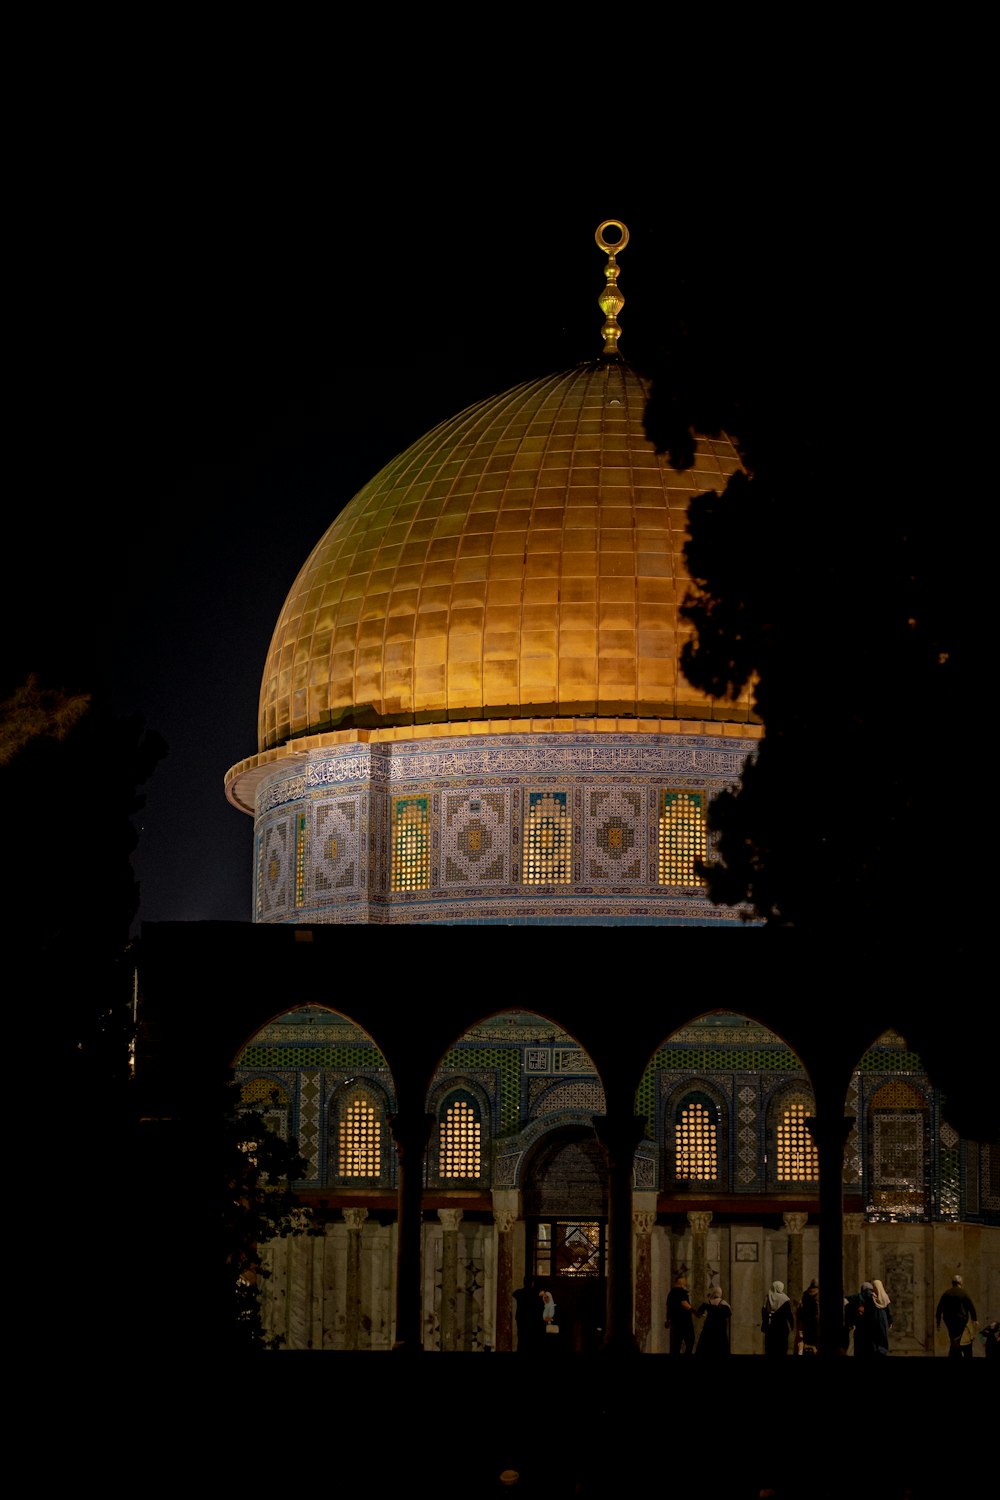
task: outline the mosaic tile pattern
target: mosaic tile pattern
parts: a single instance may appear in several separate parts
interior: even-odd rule
[[[441,888],[460,887],[469,888],[486,885],[510,885],[513,879],[512,862],[511,794],[509,790],[445,792],[442,799],[441,858]]]
[[[537,1118],[558,1110],[578,1110],[593,1114],[604,1114],[606,1110],[604,1091],[599,1082],[586,1080],[561,1080],[541,1087],[536,1080],[531,1080],[530,1087],[532,1091],[529,1095],[529,1118]]]
[[[734,1174],[737,1187],[747,1189],[756,1187],[760,1179],[759,1125],[760,1107],[757,1083],[747,1080],[737,1083]]]
[[[303,1069],[299,1075],[299,1090],[297,1132],[300,1152],[309,1162],[307,1177],[311,1182],[319,1182],[320,1176],[322,1085],[322,1073],[316,1069]]]
[[[462,1071],[477,1070],[475,1076],[482,1079],[490,1072],[496,1078],[495,1093],[492,1087],[489,1092],[498,1099],[498,1113],[497,1136],[503,1136],[519,1129],[521,1110],[521,1082],[520,1049],[500,1046],[488,1048],[460,1044],[448,1051],[442,1061],[442,1072],[453,1069]]]
[[[257,917],[259,921],[289,919],[290,845],[290,817],[281,817],[262,829],[258,845],[258,904]]]
[[[961,1158],[960,1146],[957,1142],[950,1147],[944,1147],[939,1151],[938,1170],[938,1201],[937,1208],[941,1217],[954,1220],[959,1218],[962,1205]],[[976,1211],[966,1202],[967,1213]]]
[[[663,886],[659,861],[659,806],[669,763],[675,798],[694,798],[701,808],[713,790],[732,783],[754,742],[687,735],[665,744],[663,736],[596,733],[475,737],[366,745],[362,756],[353,742],[300,752],[294,763],[280,762],[257,787],[257,921],[376,922],[497,921],[663,921],[671,925],[735,925],[740,913],[707,903],[699,887]]]
[[[585,880],[602,884],[616,884],[644,879],[648,837],[647,788],[643,786],[631,789],[626,786],[612,786],[605,788],[589,788],[584,791],[583,866]]]
[[[854,1118],[855,1122],[850,1129],[845,1146],[844,1171],[844,1187],[861,1185],[862,1179],[862,1165],[859,1126],[861,1105],[860,1100],[860,1081],[859,1074],[855,1072],[852,1076],[848,1090],[845,1114]]]
[[[313,876],[316,899],[333,898],[338,894],[360,891],[365,868],[363,839],[365,830],[363,798],[358,794],[329,800],[320,800],[315,803],[315,838],[313,852]]]

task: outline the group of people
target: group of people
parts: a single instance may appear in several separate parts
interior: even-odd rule
[[[667,1296],[665,1325],[670,1333],[670,1354],[689,1354],[693,1352],[704,1357],[727,1356],[731,1352],[730,1331],[732,1312],[730,1304],[725,1301],[719,1287],[711,1287],[705,1299],[696,1310],[689,1299],[687,1275],[682,1272],[675,1277],[673,1286]],[[694,1331],[694,1317],[706,1319],[696,1346]]]
[[[863,1358],[889,1355],[889,1335],[893,1322],[890,1299],[881,1280],[875,1278],[862,1284],[859,1292],[845,1298],[844,1337],[844,1353],[853,1333],[853,1356]]]
[[[719,1287],[711,1287],[706,1299],[696,1309],[690,1300],[686,1273],[679,1273],[667,1298],[665,1325],[670,1333],[670,1354],[694,1354],[708,1357],[729,1354],[732,1310]],[[764,1338],[764,1355],[771,1357],[787,1356],[793,1347],[798,1354],[815,1355],[819,1353],[819,1288],[816,1279],[811,1280],[797,1310],[780,1280],[774,1280],[762,1307],[760,1328]],[[889,1334],[892,1324],[891,1301],[881,1280],[866,1281],[856,1295],[845,1299],[845,1341],[853,1335],[855,1357],[889,1355]],[[705,1318],[700,1337],[695,1343],[695,1319]]]
[[[665,1304],[670,1354],[718,1357],[730,1355],[732,1309],[718,1286],[712,1286],[697,1308],[690,1299],[686,1272],[677,1273]],[[761,1309],[761,1328],[766,1356],[787,1356],[793,1339],[798,1354],[819,1353],[819,1286],[814,1278],[805,1290],[797,1311],[779,1279],[774,1281]],[[890,1298],[880,1278],[863,1282],[858,1292],[845,1298],[842,1349],[846,1355],[852,1342],[855,1358],[887,1357],[893,1319]],[[936,1327],[945,1327],[950,1343],[949,1358],[972,1358],[978,1324],[976,1309],[958,1273],[936,1307]],[[552,1292],[525,1287],[514,1294],[517,1307],[519,1348],[528,1351],[548,1333],[559,1334]],[[990,1323],[983,1337],[988,1356],[1000,1356],[1000,1323]],[[536,1297],[541,1304],[541,1317],[530,1309]],[[695,1319],[704,1319],[697,1342],[695,1338]]]

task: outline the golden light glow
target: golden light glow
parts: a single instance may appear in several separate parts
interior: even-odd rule
[[[348,504],[315,547],[285,601],[270,645],[261,688],[258,743],[261,754],[295,737],[354,727],[463,720],[635,715],[681,720],[750,721],[749,694],[736,703],[715,702],[691,688],[679,672],[680,649],[691,632],[677,612],[690,580],[683,557],[688,502],[699,490],[721,490],[740,462],[726,438],[701,441],[692,470],[677,474],[646,440],[643,423],[649,384],[620,360],[598,359],[483,401],[436,428],[385,467]]]
[[[685,1105],[675,1126],[676,1177],[680,1180],[714,1181],[718,1174],[717,1128],[709,1108],[701,1102],[694,1101]]]
[[[439,1123],[439,1173],[442,1178],[478,1178],[481,1170],[481,1128],[477,1113],[469,1103],[463,1100],[455,1100],[448,1108],[445,1116]]]
[[[338,1172],[341,1177],[378,1178],[381,1174],[381,1123],[372,1104],[364,1097],[357,1097],[349,1103],[341,1121],[338,1144]]]
[[[777,1181],[782,1182],[819,1181],[818,1150],[805,1125],[805,1120],[809,1110],[804,1102],[796,1101],[785,1110],[777,1130]]]

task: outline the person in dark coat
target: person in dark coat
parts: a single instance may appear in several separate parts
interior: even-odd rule
[[[867,1359],[876,1354],[876,1291],[870,1281],[862,1281],[861,1290],[858,1294],[858,1320],[855,1324],[855,1359]],[[890,1335],[886,1334],[886,1345]]]
[[[873,1339],[876,1354],[888,1356],[889,1352],[889,1336],[893,1320],[891,1308],[891,1301],[882,1281],[873,1277],[873,1301],[876,1312]]]
[[[971,1358],[973,1354],[973,1340],[961,1343],[967,1327],[971,1323],[973,1334],[977,1324],[977,1313],[971,1298],[965,1290],[962,1276],[956,1274],[952,1279],[951,1287],[941,1295],[936,1310],[935,1319],[937,1329],[944,1322],[950,1341],[949,1358]]]
[[[797,1337],[801,1342],[803,1355],[816,1355],[819,1351],[819,1288],[815,1277],[804,1292],[797,1316]]]
[[[674,1279],[674,1285],[668,1294],[666,1306],[666,1326],[670,1331],[670,1354],[692,1354],[694,1346],[693,1308],[689,1298],[686,1274],[680,1273]]]
[[[768,1356],[788,1355],[789,1338],[794,1329],[794,1314],[791,1302],[784,1290],[783,1282],[775,1280],[762,1308],[762,1328],[765,1340],[764,1353]]]
[[[695,1350],[695,1356],[710,1357],[728,1356],[731,1351],[730,1339],[731,1307],[723,1298],[721,1288],[712,1286],[706,1299],[695,1311],[694,1316],[705,1318]]]
[[[544,1330],[538,1315],[538,1292],[530,1279],[512,1293],[515,1306],[515,1323],[517,1335],[516,1348],[518,1353],[527,1354],[538,1353]]]

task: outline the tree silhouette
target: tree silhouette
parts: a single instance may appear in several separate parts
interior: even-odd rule
[[[985,683],[982,623],[975,612],[985,592],[963,487],[943,488],[935,465],[957,453],[956,440],[978,409],[957,369],[949,334],[925,306],[902,317],[869,265],[837,279],[833,270],[804,296],[805,278],[722,255],[689,272],[668,311],[645,421],[650,441],[680,469],[692,466],[696,434],[731,437],[745,465],[722,490],[695,496],[689,507],[686,558],[694,584],[681,608],[695,632],[682,654],[688,680],[720,699],[750,684],[765,736],[734,789],[713,799],[708,815],[713,850],[703,870],[712,900],[747,908],[763,925],[793,933],[809,944],[809,962],[852,954],[863,977],[865,954],[891,954],[910,1036],[948,1098],[949,1118],[965,1134],[987,1139],[997,1131],[997,1111],[986,1090],[969,1085],[971,1056],[983,1054],[963,1027],[945,1027],[929,1007],[971,983],[978,921],[972,905],[983,888],[990,843],[975,830],[976,802],[962,773],[971,720]],[[996,1034],[996,1021],[976,1010],[981,1044]]]

